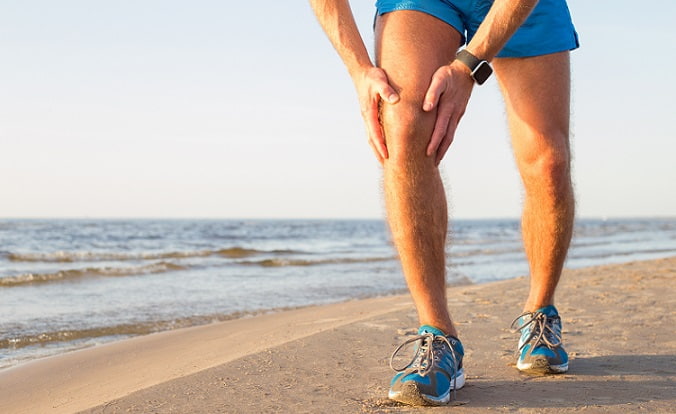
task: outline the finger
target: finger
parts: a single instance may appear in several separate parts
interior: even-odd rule
[[[378,161],[381,165],[384,163],[384,159],[380,153],[378,149],[373,140],[369,137],[369,144],[371,147]]]
[[[438,148],[435,159],[435,164],[438,166],[444,157],[451,145],[454,140],[454,136],[458,125],[458,120],[449,124],[448,127],[447,132],[443,138]]]
[[[437,153],[439,146],[443,139],[447,134],[451,117],[450,111],[444,107],[440,107],[436,118],[434,127],[430,141],[426,150],[427,156],[431,156]]]
[[[445,89],[445,82],[435,73],[432,78],[430,85],[426,93],[425,97],[423,101],[423,110],[428,112],[435,108],[439,100]]]
[[[449,133],[444,139],[438,150],[435,160],[435,164],[438,166],[445,156],[452,143],[454,139],[453,135]]]
[[[381,128],[378,128],[376,133],[372,137],[370,141],[378,153],[379,159],[383,160],[389,158],[388,150],[385,143],[384,136]]]
[[[387,149],[382,139],[382,132],[373,128],[368,132],[369,137],[368,141],[371,146],[376,153],[379,160],[388,158]]]
[[[382,128],[378,114],[378,105],[377,101],[373,101],[365,114],[365,119],[367,126],[370,144],[378,154],[379,159],[388,159],[388,153]]]

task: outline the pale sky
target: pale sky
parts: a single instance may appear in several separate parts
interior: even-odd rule
[[[381,217],[380,170],[368,146],[350,78],[314,18],[307,1],[234,2],[218,0],[1,1],[0,5],[0,217],[165,217],[262,218]],[[574,178],[580,217],[676,216],[675,68],[676,4],[673,0],[648,0],[638,10],[634,1],[572,0],[568,1],[583,47],[573,53],[573,123]],[[521,188],[510,151],[501,99],[494,79],[476,90],[443,166],[454,218],[517,217],[520,213]],[[353,2],[353,10],[370,48],[374,0]]]

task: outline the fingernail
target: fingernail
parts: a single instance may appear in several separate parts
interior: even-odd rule
[[[428,102],[425,102],[423,106],[423,110],[428,111],[432,109],[432,104]]]
[[[398,100],[398,96],[395,94],[391,94],[390,96],[389,94],[388,101],[390,103],[394,103]]]

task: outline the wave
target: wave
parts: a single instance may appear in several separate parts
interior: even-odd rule
[[[23,335],[0,335],[0,349],[18,349],[30,346],[62,342],[74,342],[109,337],[127,337],[143,335],[158,332],[219,322],[273,312],[297,309],[296,305],[271,309],[266,309],[234,312],[226,314],[215,314],[181,317],[174,319],[126,323],[116,325],[75,329],[68,329],[40,332],[27,333]]]
[[[223,249],[211,250],[185,251],[147,253],[96,252],[80,251],[60,251],[48,253],[8,253],[7,257],[10,261],[19,262],[37,262],[60,263],[87,262],[114,261],[164,260],[169,259],[179,259],[196,257],[219,256],[236,259],[266,254],[295,254],[302,253],[290,250],[261,250],[238,247],[232,247]]]
[[[125,267],[91,267],[80,269],[72,269],[49,273],[28,273],[12,276],[0,278],[0,287],[12,287],[25,285],[46,283],[78,279],[88,277],[115,277],[136,275],[143,274],[154,274],[188,269],[186,267],[174,263],[166,262],[159,262],[146,265]]]
[[[231,247],[233,248],[222,249],[214,251],[213,253],[222,256],[229,258],[244,258],[253,256],[257,255],[272,254],[278,255],[279,254],[302,254],[303,252],[291,250],[266,250],[250,249],[238,247]]]
[[[507,246],[503,248],[489,248],[471,249],[465,250],[453,249],[451,246],[449,257],[453,258],[474,257],[486,256],[487,257],[497,256],[501,255],[520,254],[524,252],[523,248],[519,245],[513,247]]]
[[[297,267],[333,264],[343,264],[370,263],[390,261],[396,259],[393,257],[371,257],[369,258],[340,258],[318,259],[313,260],[309,259],[301,259],[279,258],[268,259],[253,261],[242,261],[237,264],[250,265],[266,267],[290,267],[299,266]]]
[[[601,259],[615,257],[630,257],[634,256],[639,257],[643,255],[664,254],[676,254],[676,249],[670,248],[664,249],[647,249],[643,250],[637,249],[625,251],[610,251],[612,250],[598,252],[594,251],[590,252],[573,250],[569,255],[569,259]]]

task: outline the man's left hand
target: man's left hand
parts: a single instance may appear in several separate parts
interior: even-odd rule
[[[459,62],[455,62],[441,67],[434,73],[423,103],[423,110],[427,112],[437,109],[437,114],[434,129],[426,151],[427,156],[435,156],[435,162],[437,166],[445,155],[453,140],[457,126],[465,111],[474,83],[470,75],[468,68]]]

